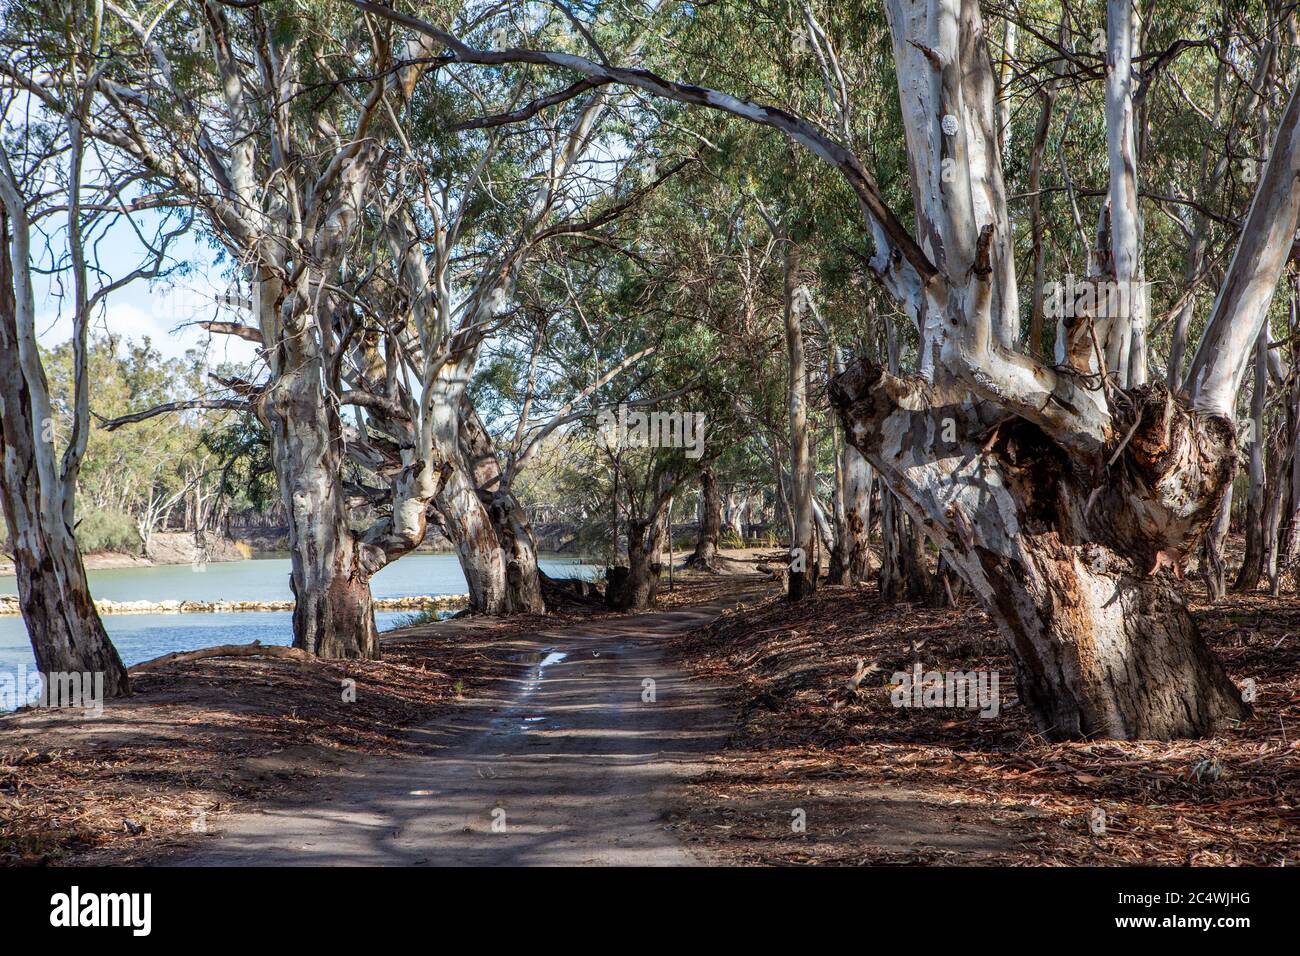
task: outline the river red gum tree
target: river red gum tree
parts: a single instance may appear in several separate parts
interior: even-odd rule
[[[28,245],[26,216],[15,190],[0,187],[0,463],[0,499],[11,538],[20,603],[39,672],[48,677],[54,673],[102,673],[105,698],[129,694],[129,679],[119,655],[109,639],[92,600],[82,558],[66,513],[71,512],[75,483],[57,461],[51,431],[53,420],[47,383],[37,347],[32,291],[27,265]],[[0,179],[6,187],[13,181],[5,174]]]
[[[1292,96],[1188,379],[1176,394],[1161,385],[1124,386],[1119,357],[1092,344],[1109,341],[1109,317],[1081,311],[1061,329],[1063,361],[1052,367],[1015,348],[1019,324],[1013,255],[998,140],[994,77],[978,4],[972,0],[887,0],[912,180],[918,241],[884,202],[872,176],[852,151],[786,110],[568,54],[533,50],[477,50],[437,27],[361,0],[353,3],[440,41],[450,58],[475,64],[532,63],[636,87],[658,96],[724,112],[780,130],[840,171],[856,194],[876,248],[872,272],[918,325],[922,347],[919,374],[905,377],[861,361],[834,382],[831,395],[849,438],[971,587],[1001,629],[1015,658],[1019,691],[1043,733],[1056,737],[1165,738],[1208,734],[1247,714],[1238,692],[1207,648],[1170,577],[1203,536],[1236,466],[1237,442],[1231,411],[1252,346],[1264,324],[1297,224],[1297,102]]]
[[[87,85],[96,97],[86,134],[135,159],[195,209],[235,261],[250,290],[251,322],[205,322],[209,330],[257,342],[269,376],[259,383],[241,383],[239,399],[220,399],[222,408],[244,403],[256,412],[270,435],[271,457],[288,522],[295,646],[325,658],[374,658],[380,653],[369,582],[375,572],[415,547],[425,536],[428,504],[443,484],[442,461],[417,456],[412,442],[385,474],[391,485],[388,513],[366,530],[351,527],[343,464],[353,454],[342,406],[386,403],[386,397],[343,388],[339,370],[358,330],[349,304],[340,294],[348,254],[360,230],[364,200],[386,158],[376,144],[379,126],[394,121],[423,65],[391,69],[390,31],[370,30],[355,52],[370,72],[354,93],[343,81],[311,73],[325,59],[315,55],[322,33],[348,26],[323,22],[319,31],[288,31],[260,4],[237,6],[202,0],[189,37],[176,19],[143,19],[124,6],[109,9],[121,59],[103,80]],[[114,425],[183,407],[214,407],[206,400],[139,412]],[[9,72],[9,78],[43,101],[50,96],[41,86]],[[301,95],[308,86],[323,93],[308,110]],[[404,55],[418,58],[418,43]]]

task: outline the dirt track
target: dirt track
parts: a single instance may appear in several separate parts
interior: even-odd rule
[[[717,615],[721,604],[688,610],[662,612],[533,635],[518,678],[505,698],[470,700],[445,717],[413,732],[411,757],[362,760],[318,780],[307,797],[224,819],[221,832],[205,845],[167,861],[187,865],[540,865],[587,864],[684,865],[697,860],[664,824],[663,811],[705,756],[722,746],[729,724],[715,687],[688,679],[664,661],[663,638],[701,626]]]

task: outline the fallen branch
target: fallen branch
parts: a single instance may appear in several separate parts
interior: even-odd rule
[[[315,659],[303,649],[273,645],[263,645],[257,640],[250,644],[242,645],[222,645],[185,652],[174,652],[136,664],[128,669],[128,674],[134,674],[143,670],[170,664],[185,663],[205,659],[221,657],[274,657],[309,662]]]

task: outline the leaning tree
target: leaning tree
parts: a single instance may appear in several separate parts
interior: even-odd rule
[[[54,672],[102,674],[105,697],[129,695],[129,676],[95,608],[75,531],[79,517],[78,482],[88,446],[92,381],[89,329],[108,297],[133,282],[165,276],[170,244],[189,227],[167,214],[157,216],[152,236],[132,216],[140,210],[165,208],[166,201],[139,189],[137,171],[119,157],[96,152],[90,138],[95,91],[117,61],[89,10],[60,22],[52,40],[75,52],[45,67],[40,34],[25,15],[7,18],[0,40],[4,67],[0,74],[0,503],[10,535],[21,608],[39,672],[49,681]],[[38,301],[34,276],[42,274],[70,290],[64,307],[70,315],[72,381],[63,416],[47,375],[47,358],[38,342]],[[100,251],[113,228],[131,228],[140,242],[140,262],[133,268],[113,267]],[[69,434],[60,437],[56,426],[66,416]]]
[[[875,248],[872,273],[916,322],[922,349],[920,374],[905,376],[861,360],[833,382],[831,393],[848,435],[999,623],[1015,660],[1020,694],[1043,732],[1052,736],[1168,737],[1205,735],[1246,715],[1239,693],[1207,648],[1171,579],[1202,538],[1237,464],[1234,400],[1292,245],[1300,205],[1296,99],[1289,101],[1201,342],[1180,389],[1142,382],[1142,304],[1100,311],[1081,301],[1058,330],[1058,362],[1049,365],[1018,345],[1019,319],[1015,263],[1002,169],[995,78],[979,4],[973,0],[887,0],[915,209],[917,239],[887,204],[867,167],[849,148],[793,113],[710,89],[559,52],[519,49],[481,50],[422,20],[361,0],[353,5],[397,21],[443,44],[447,58],[477,64],[532,63],[638,88],[653,95],[721,111],[780,130],[840,172],[856,195]],[[1111,172],[1109,254],[1101,258],[1109,282],[1141,274],[1136,255],[1131,7],[1111,0],[1107,29],[1107,123]]]

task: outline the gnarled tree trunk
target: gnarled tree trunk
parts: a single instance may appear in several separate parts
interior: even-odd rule
[[[464,470],[456,467],[452,473],[443,492],[437,499],[437,509],[442,523],[453,543],[467,584],[470,609],[477,613],[496,615],[505,614],[509,607],[509,590],[505,562],[492,520]]]
[[[886,0],[916,219],[915,237],[890,208],[872,175],[851,148],[790,111],[578,56],[533,50],[481,51],[424,22],[417,28],[444,43],[459,62],[526,62],[573,71],[776,128],[841,173],[857,198],[875,250],[869,269],[916,325],[921,346],[916,377],[904,378],[864,362],[835,379],[831,396],[851,440],[954,569],[970,584],[1010,642],[1022,696],[1044,734],[1169,737],[1205,735],[1247,714],[1240,695],[1205,646],[1167,575],[1200,543],[1237,461],[1233,409],[1251,345],[1261,333],[1300,219],[1300,100],[1293,90],[1210,318],[1177,398],[1161,387],[1113,388],[1142,381],[1142,363],[1132,370],[1133,315],[1121,315],[1115,330],[1098,323],[1096,338],[1106,344],[1103,362],[1095,361],[1093,313],[1061,325],[1061,360],[1049,366],[1015,349],[1019,316],[1014,254],[997,132],[994,75],[979,4],[970,0]],[[1109,0],[1108,141],[1118,149],[1123,182],[1112,182],[1124,261],[1113,276],[1141,278],[1132,137],[1132,14],[1128,5]]]
[[[911,516],[937,537],[947,561],[971,586],[1005,635],[1017,666],[1017,685],[1041,732],[1055,738],[1099,736],[1163,738],[1206,735],[1247,713],[1237,690],[1205,645],[1165,569],[1180,569],[1187,548],[1196,546],[1209,523],[1236,461],[1232,423],[1222,416],[1194,414],[1159,386],[1131,391],[1136,411],[1128,443],[1115,449],[1115,465],[1097,470],[1078,464],[1032,422],[1003,419],[993,406],[912,378],[897,378],[864,361],[832,383],[832,398],[854,443],[873,457]],[[943,442],[944,418],[955,421],[954,443]]]
[[[621,609],[628,610],[633,609],[638,610],[652,607],[656,600],[658,584],[663,567],[658,554],[657,537],[653,530],[658,523],[657,519],[632,518],[627,521],[628,535],[629,568],[627,597]]]
[[[506,598],[504,610],[513,613],[545,613],[545,606],[535,538],[523,507],[505,482],[491,436],[467,397],[463,397],[461,403],[460,451],[465,459],[480,500],[488,515],[504,562]]]

